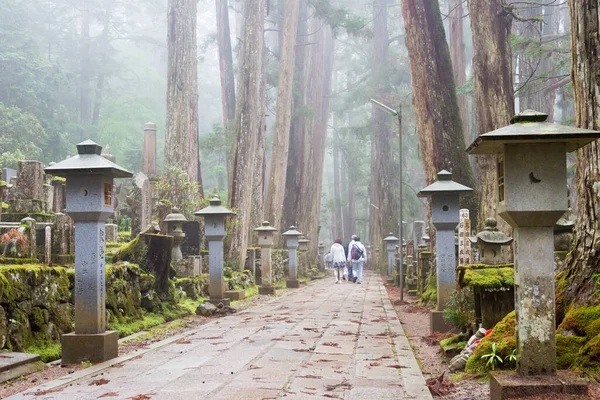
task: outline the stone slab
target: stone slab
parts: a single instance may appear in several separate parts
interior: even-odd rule
[[[118,356],[118,331],[105,331],[107,332],[96,334],[81,334],[71,333],[62,335],[61,339],[62,349],[62,365],[78,364],[84,361],[89,361],[93,363],[99,363],[109,360]]]
[[[225,306],[230,306],[231,299],[229,298],[223,298],[219,299],[209,299],[205,300],[205,302],[210,303],[216,306],[220,303],[221,303]]]
[[[234,301],[245,299],[245,291],[243,290],[228,290],[224,292],[225,296],[231,300]]]
[[[289,288],[298,288],[300,287],[300,283],[299,280],[295,279],[288,279],[286,282],[286,287]]]
[[[490,382],[490,400],[502,400],[523,398],[534,395],[540,395],[554,393],[577,395],[588,395],[588,386],[585,381],[575,378],[568,374],[559,372],[555,375],[549,376],[522,376],[510,371],[497,371],[491,373]]]
[[[36,354],[21,353],[13,352],[4,352],[0,354],[0,373],[17,367],[26,364],[40,360],[40,356]]]
[[[433,335],[433,333],[444,333],[449,332],[456,328],[452,325],[447,321],[443,317],[443,311],[430,310],[430,331]]]
[[[275,295],[276,293],[276,288],[272,286],[260,286],[259,289],[259,294],[262,295]]]
[[[38,360],[38,361],[31,362],[13,367],[13,368],[0,372],[0,383],[26,375],[44,370],[48,366],[43,362]]]

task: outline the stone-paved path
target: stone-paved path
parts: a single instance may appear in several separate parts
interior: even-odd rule
[[[348,283],[336,284],[329,278],[301,288],[292,290],[268,303],[215,321],[154,346],[152,350],[136,356],[129,355],[87,369],[17,395],[12,398],[63,399],[129,398],[146,399],[274,399],[282,397],[296,399],[328,398],[339,399],[432,399],[429,391],[379,276],[368,272],[362,285]],[[47,395],[33,396],[37,389],[51,389]],[[96,385],[99,379],[109,380],[106,384]]]

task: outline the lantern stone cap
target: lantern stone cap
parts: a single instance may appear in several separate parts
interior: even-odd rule
[[[494,218],[487,218],[485,222],[485,226],[483,231],[479,232],[476,236],[469,238],[472,243],[476,243],[480,241],[486,244],[493,244],[508,245],[512,243],[513,239],[497,229],[497,220]]]
[[[219,215],[226,216],[235,215],[236,213],[232,211],[221,205],[222,203],[220,197],[214,196],[209,202],[210,205],[198,211],[194,212],[195,215],[202,216]]]
[[[178,208],[174,207],[172,210],[172,212],[165,217],[164,222],[183,222],[187,221],[187,219],[184,215],[180,213]]]
[[[514,116],[511,120],[511,124],[505,127],[481,135],[465,150],[470,154],[495,154],[504,153],[504,144],[510,144],[531,143],[535,144],[552,143],[566,143],[566,152],[572,152],[592,142],[600,137],[600,131],[577,128],[546,121],[548,115],[532,110],[526,110],[521,113]]]
[[[303,234],[302,233],[296,230],[295,226],[290,226],[288,231],[284,232],[282,235],[282,236],[299,237]]]
[[[554,227],[553,231],[558,233],[561,232],[572,232],[574,225],[574,221],[564,216],[563,215],[556,223]]]
[[[49,166],[43,170],[49,175],[64,177],[73,175],[90,174],[101,174],[111,176],[114,178],[124,178],[133,176],[132,172],[125,169],[105,158],[101,156],[103,147],[90,140],[77,144],[78,154],[65,160]]]
[[[311,241],[307,239],[303,236],[301,236],[298,242],[301,243],[308,243]]]
[[[469,192],[471,192],[473,189],[452,180],[452,173],[445,170],[443,170],[437,173],[437,181],[428,186],[424,188],[418,193],[418,197],[428,197],[432,195],[439,194],[459,194]]]
[[[156,130],[156,124],[152,122],[148,122],[144,124],[144,130]]]
[[[260,227],[254,229],[254,231],[261,232],[270,232],[277,231],[279,230],[273,227],[272,227],[268,221],[263,221]]]
[[[394,233],[389,233],[388,237],[384,238],[383,240],[387,242],[399,242],[399,239],[392,234]]]

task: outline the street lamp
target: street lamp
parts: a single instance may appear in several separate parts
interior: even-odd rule
[[[402,141],[402,128],[401,121],[402,123],[401,108],[395,110],[373,99],[370,99],[371,102],[380,108],[390,113],[398,118],[399,130],[399,201],[400,205],[399,214],[399,238],[401,243],[403,239],[403,225],[402,227],[403,213],[402,209],[403,203],[402,195],[403,193],[402,187],[403,181],[402,176],[403,172]],[[402,302],[403,298],[404,280],[402,279],[403,275],[403,255],[401,250],[399,253],[399,269],[400,291],[400,299]]]

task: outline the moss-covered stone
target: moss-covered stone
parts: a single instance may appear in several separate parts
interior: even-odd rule
[[[437,301],[437,276],[434,274],[432,274],[427,277],[426,284],[424,291],[421,295],[420,300],[422,304],[435,304]]]
[[[509,314],[493,328],[493,332],[489,335],[483,338],[467,362],[465,370],[468,373],[483,373],[487,371],[486,364],[487,360],[481,357],[492,352],[492,344],[496,342],[496,354],[500,356],[504,360],[516,347],[516,338],[515,329],[516,315],[514,311]],[[500,368],[504,365],[500,363]]]
[[[578,357],[575,363],[576,366],[584,368],[593,368],[596,372],[600,372],[600,334],[590,339],[582,348]]]
[[[590,338],[592,338],[600,333],[600,305],[595,306],[575,308],[570,309],[566,314],[558,329],[559,332],[565,332],[569,331],[578,336],[584,336]]]
[[[577,336],[565,336],[557,333],[556,337],[557,359],[557,369],[567,369],[573,366],[579,357],[579,352],[586,342],[586,338]]]
[[[143,265],[145,263],[146,257],[148,251],[148,247],[145,241],[139,238],[141,237],[138,236],[125,245],[116,252],[113,257],[113,262],[124,261],[139,265]]]
[[[500,268],[487,268],[473,269],[469,268],[464,270],[464,275],[461,280],[462,286],[470,286],[476,288],[495,288],[510,287],[514,286],[514,269],[510,267],[502,267]]]
[[[467,339],[468,339],[466,335],[461,333],[462,334],[455,335],[449,338],[440,341],[440,345],[445,355],[451,357],[461,352],[467,344]]]
[[[189,278],[184,278],[176,279],[174,283],[176,288],[177,288],[184,292],[189,299],[196,299],[206,297],[209,295],[208,290],[208,286],[209,274],[204,274],[197,277]]]

